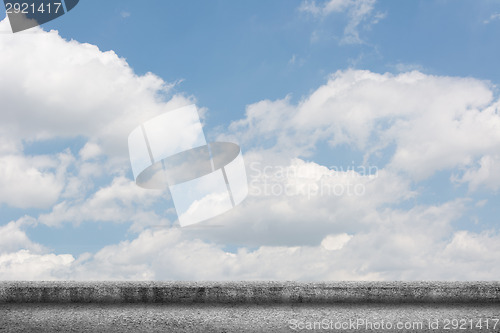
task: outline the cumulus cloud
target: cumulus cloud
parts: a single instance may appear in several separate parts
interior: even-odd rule
[[[153,74],[136,75],[126,61],[111,51],[103,52],[93,45],[65,40],[55,31],[46,32],[37,26],[28,33],[4,34],[0,37],[0,94],[2,118],[0,125],[0,184],[3,190],[0,194],[0,202],[18,208],[48,208],[57,203],[59,199],[84,195],[91,187],[92,179],[107,174],[125,173],[128,169],[127,135],[140,123],[167,110],[191,103],[192,99],[181,95],[169,96],[169,90],[172,86]],[[88,141],[76,156],[67,151],[52,155],[30,156],[23,153],[24,146],[51,139],[61,140],[79,138]],[[6,19],[0,22],[0,27],[9,26]],[[68,171],[69,166],[77,170]]]
[[[334,251],[335,250],[339,250],[343,248],[345,244],[346,244],[350,241],[353,236],[349,235],[345,233],[341,233],[343,234],[329,235],[322,240],[321,244],[325,249]]]
[[[377,209],[382,206],[399,202],[412,198],[415,194],[410,188],[410,184],[407,180],[383,170],[373,174],[360,170],[335,171],[319,164],[295,158],[286,164],[268,164],[253,160],[248,156],[249,197],[234,209],[204,224],[198,228],[189,228],[184,231],[192,237],[209,240],[219,244],[237,244],[251,247],[266,246],[288,246],[319,245],[325,235],[347,232],[353,233],[377,227],[376,220]]]
[[[48,280],[63,279],[69,277],[66,273],[70,268],[75,259],[70,255],[61,255],[51,254],[43,245],[32,242],[23,229],[28,226],[37,222],[31,218],[25,217],[15,221],[10,222],[0,227],[0,280]]]
[[[180,95],[166,101],[169,85],[152,73],[137,76],[125,60],[112,51],[102,52],[96,45],[63,40],[56,31],[45,32],[40,27],[31,29],[30,33],[10,34],[2,35],[0,39],[0,52],[2,56],[0,60],[0,97],[2,101],[2,121],[0,125],[1,132],[20,141],[40,140],[58,137],[73,137],[82,136],[100,144],[106,154],[127,157],[126,139],[131,130],[139,124],[167,110],[188,104],[191,100]],[[5,26],[9,23],[5,19],[0,24]]]
[[[500,156],[497,154],[493,155],[484,155],[476,164],[476,165],[466,170],[463,175],[454,177],[455,181],[459,183],[468,183],[470,191],[475,191],[482,187],[495,191],[500,190]]]
[[[3,280],[17,280],[21,281],[34,280],[62,280],[68,277],[68,272],[71,268],[71,265],[74,260],[73,256],[69,255],[64,255],[46,254],[44,255],[32,253],[31,251],[24,249],[14,253],[0,254],[0,278]]]
[[[51,212],[42,214],[38,218],[39,222],[49,226],[58,226],[64,223],[69,223],[77,225],[83,222],[94,222],[98,221],[118,223],[132,222],[135,229],[149,225],[170,225],[170,221],[155,214],[153,211],[149,210],[156,200],[162,199],[167,200],[168,196],[161,191],[153,190],[145,190],[137,186],[134,181],[121,176],[114,178],[108,186],[103,187],[92,193],[87,197],[80,200],[64,200],[54,205]]]
[[[382,219],[384,223],[377,230],[349,235],[345,234],[327,235],[318,246],[262,246],[256,249],[241,247],[235,252],[228,252],[220,245],[189,237],[180,229],[156,230],[144,230],[135,240],[105,247],[94,255],[86,254],[75,260],[70,256],[38,255],[23,251],[7,255],[0,255],[0,275],[7,279],[16,278],[18,272],[24,272],[33,278],[62,277],[83,280],[222,280],[295,280],[300,281],[333,280],[493,280],[500,272],[496,263],[500,251],[498,234],[482,232],[458,231],[450,234],[451,227],[450,222],[459,214],[462,203],[454,202],[439,206],[417,207],[410,211],[388,212]]]
[[[25,250],[37,252],[41,252],[45,250],[44,247],[39,244],[33,243],[28,237],[23,229],[26,224],[30,224],[34,222],[32,219],[26,218],[22,218],[17,221],[12,221],[7,224],[0,227],[0,254],[4,253],[10,253],[15,252],[21,250]]]
[[[492,265],[500,251],[500,247],[491,245],[499,240],[498,235],[460,231],[452,233],[452,221],[463,213],[463,202],[455,201],[440,206],[416,207],[408,211],[385,211],[380,214],[380,221],[374,229],[352,235],[343,233],[328,235],[316,246],[262,246],[253,250],[243,247],[232,253],[226,251],[219,245],[190,237],[180,229],[153,231],[144,231],[136,240],[107,247],[97,253],[87,265],[105,267],[109,278],[116,269],[116,275],[123,277],[138,273],[137,269],[141,268],[141,272],[157,279],[192,280],[309,280],[397,280],[442,279],[446,280],[463,279],[492,279],[500,271]],[[456,267],[464,267],[473,258],[478,269],[457,271]],[[467,255],[467,247],[474,250],[471,255]],[[489,270],[479,269],[488,264]],[[465,254],[458,255],[461,250]]]
[[[48,208],[57,202],[62,191],[64,189],[66,169],[71,162],[72,158],[69,153],[62,153],[55,156],[26,156],[20,153],[15,154],[10,154],[0,155],[0,189],[0,203],[4,203],[13,207],[22,208]]]
[[[101,147],[97,144],[92,142],[87,142],[83,148],[79,151],[79,154],[82,160],[87,161],[85,160],[93,159],[101,155],[102,151]]]
[[[457,167],[469,167],[484,155],[494,155],[500,147],[500,117],[498,113],[498,102],[494,102],[490,83],[470,78],[457,78],[426,75],[416,71],[397,75],[376,73],[358,70],[337,71],[326,83],[296,105],[292,105],[287,98],[275,101],[262,101],[248,107],[245,118],[232,124],[231,129],[240,133],[243,140],[250,138],[274,138],[275,142],[273,147],[275,151],[288,152],[292,155],[308,155],[318,142],[327,141],[333,147],[346,144],[363,153],[366,160],[386,148],[394,147],[395,151],[386,167],[390,170],[407,173],[415,180],[422,180],[441,170],[450,170]]]

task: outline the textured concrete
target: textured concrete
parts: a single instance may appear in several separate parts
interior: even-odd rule
[[[202,333],[243,332],[361,332],[500,332],[500,304],[460,304],[358,304],[354,303],[342,304],[261,304],[217,305],[203,304],[100,304],[54,304],[33,303],[29,304],[0,304],[0,332],[34,332],[38,333],[67,332],[196,332]]]
[[[500,282],[463,282],[459,283],[431,282],[348,282],[326,283],[266,282],[202,282],[194,283],[172,282],[0,282],[0,332],[229,332],[289,332],[304,331],[349,332],[367,331],[378,332],[500,332]]]
[[[5,303],[97,303],[101,304],[138,303],[187,304],[297,304],[304,303],[319,304],[352,303],[476,303],[486,304],[500,303],[500,282],[344,282],[322,283],[272,282],[151,282],[0,282],[0,304]]]

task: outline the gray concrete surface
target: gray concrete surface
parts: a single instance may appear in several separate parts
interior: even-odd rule
[[[319,283],[275,282],[111,282],[0,282],[0,303],[166,303],[170,304],[209,303],[225,304],[308,303],[318,304],[371,302],[382,303],[447,303],[451,302],[500,303],[500,282],[341,282]]]
[[[500,282],[410,282],[352,282],[318,283],[274,282],[199,282],[195,283],[173,282],[0,282],[0,332],[233,332],[465,332],[500,332]]]
[[[0,304],[0,332],[169,332],[204,332],[208,333],[235,332],[421,332],[500,332],[500,306],[496,304],[483,305],[477,304],[351,304],[325,304],[321,305],[307,304],[240,304],[236,305],[224,304],[215,305],[207,304],[129,304],[48,304]],[[477,327],[478,323],[482,323],[482,328]],[[457,329],[453,329],[455,322]]]

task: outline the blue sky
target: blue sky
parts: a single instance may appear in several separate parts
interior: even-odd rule
[[[109,1],[83,0],[71,12],[40,27],[12,35],[6,19],[0,24],[0,111],[5,114],[0,134],[0,252],[0,279],[124,279],[243,280],[247,279],[308,280],[407,280],[430,279],[459,280],[498,279],[500,251],[498,194],[500,179],[496,172],[500,167],[499,65],[500,1],[378,1],[374,0],[274,1]],[[134,183],[126,150],[127,135],[134,127],[162,111],[193,103],[202,109],[205,133],[210,140],[239,142],[244,153],[251,193],[244,204],[199,228],[180,229],[169,195],[139,189]],[[318,189],[341,185],[344,190],[357,184],[363,193],[347,194],[318,193]],[[305,176],[283,176],[282,170],[304,170]],[[269,188],[294,190],[293,194],[265,193]],[[377,167],[378,174],[364,174],[360,168]],[[271,177],[264,177],[262,170],[271,170]]]
[[[301,1],[246,2],[216,1],[204,3],[197,1],[170,2],[150,1],[148,7],[135,1],[105,2],[88,0],[79,5],[77,14],[64,16],[45,25],[44,29],[57,29],[62,37],[95,44],[103,51],[112,50],[127,60],[139,75],[151,71],[169,82],[184,80],[177,90],[194,94],[203,105],[212,109],[213,125],[231,122],[234,114],[242,114],[246,105],[262,99],[276,99],[291,93],[296,100],[323,83],[328,74],[350,67],[368,69],[379,73],[398,71],[397,65],[405,65],[401,69],[414,67],[435,75],[468,76],[499,82],[500,69],[486,65],[495,63],[498,50],[498,17],[485,24],[499,9],[498,1],[456,1],[388,1],[375,4],[373,12],[358,28],[361,39],[360,43],[340,44],[348,19],[346,13],[335,13],[318,19],[300,9]],[[379,13],[384,19],[374,18]],[[374,20],[381,20],[376,24],[370,24]],[[223,94],[224,102],[219,101]]]

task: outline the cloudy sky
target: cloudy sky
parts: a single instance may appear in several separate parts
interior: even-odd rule
[[[281,0],[265,1],[130,1],[83,0],[71,12],[40,27],[13,34],[2,10],[0,20],[0,280],[497,280],[500,275],[500,108],[498,55],[500,51],[500,2],[496,0],[472,1]],[[197,226],[181,228],[170,195],[160,191],[140,189],[134,182],[127,150],[127,135],[139,124],[163,112],[194,103],[198,105],[208,140],[238,142],[244,154],[250,193],[244,202],[229,212]]]

